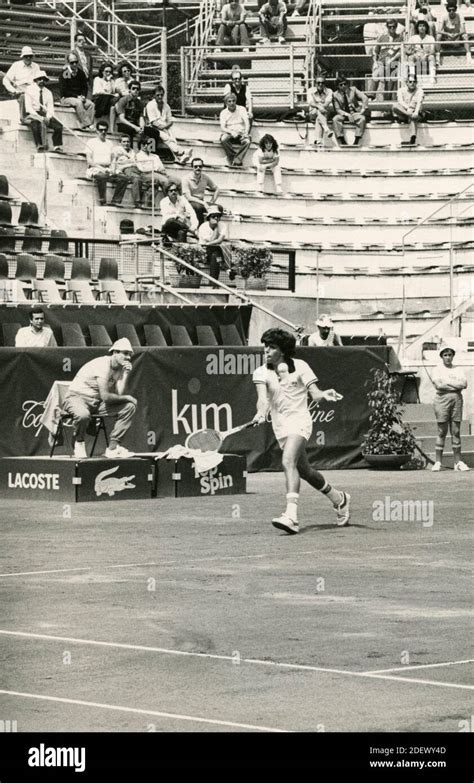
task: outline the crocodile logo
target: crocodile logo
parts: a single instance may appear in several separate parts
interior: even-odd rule
[[[117,492],[121,492],[127,489],[134,488],[136,485],[130,482],[135,478],[135,475],[124,477],[115,477],[111,475],[119,469],[118,464],[116,467],[100,472],[96,477],[94,487],[95,492],[97,496],[104,494],[108,494],[110,498]]]

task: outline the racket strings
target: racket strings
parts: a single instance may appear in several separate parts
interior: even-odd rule
[[[198,449],[202,451],[213,451],[218,450],[221,444],[221,438],[215,430],[207,429],[191,434],[187,440],[187,446],[192,449]]]

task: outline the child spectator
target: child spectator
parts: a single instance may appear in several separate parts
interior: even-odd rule
[[[269,134],[265,134],[259,142],[259,147],[254,155],[253,161],[257,171],[257,190],[264,193],[264,182],[265,174],[268,172],[273,174],[277,194],[282,194],[282,176],[280,164],[279,146],[275,138]]]

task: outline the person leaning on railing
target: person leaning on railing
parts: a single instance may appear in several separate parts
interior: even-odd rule
[[[95,112],[95,108],[93,102],[87,98],[88,84],[87,79],[83,71],[79,68],[79,64],[77,56],[74,52],[70,52],[67,56],[66,65],[59,78],[60,102],[62,106],[74,108],[80,125],[81,129],[88,129],[93,127]]]

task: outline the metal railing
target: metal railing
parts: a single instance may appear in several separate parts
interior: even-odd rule
[[[165,28],[134,22],[127,22],[116,13],[114,0],[107,4],[101,0],[90,0],[86,3],[81,0],[42,0],[42,5],[54,9],[59,18],[62,18],[70,24],[71,38],[71,48],[73,48],[74,37],[78,29],[84,32],[98,49],[107,57],[130,62],[139,74],[142,81],[145,76],[151,81],[160,81],[167,90],[167,41]]]
[[[306,87],[310,88],[314,86],[315,73],[316,69],[316,45],[320,37],[321,31],[321,14],[322,0],[310,0],[307,12],[305,27],[305,41],[308,48],[305,59],[304,70],[306,81]]]

